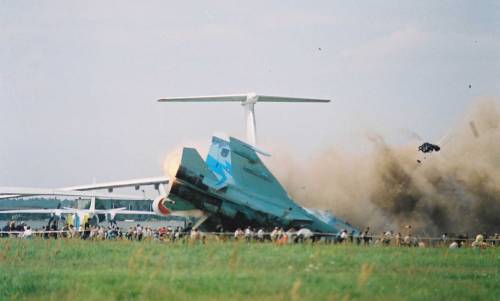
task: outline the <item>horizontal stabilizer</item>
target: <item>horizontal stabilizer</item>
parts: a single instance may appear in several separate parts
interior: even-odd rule
[[[240,102],[245,111],[246,129],[246,134],[247,142],[253,145],[257,144],[256,126],[254,106],[257,102],[293,103],[327,103],[331,101],[328,99],[308,98],[294,97],[274,96],[258,95],[255,93],[249,93],[245,94],[222,95],[206,96],[171,97],[170,97],[157,100],[160,102]],[[266,153],[259,151],[264,154]]]
[[[229,146],[230,144],[231,151],[245,158],[251,162],[252,163],[259,162],[260,160],[256,153],[255,148],[248,144],[240,140],[233,137],[230,137],[230,141]]]
[[[230,102],[232,101],[237,102],[241,102],[246,100],[246,95],[241,94],[239,95],[223,95],[205,96],[201,96],[179,97],[170,97],[157,100],[160,102]]]
[[[243,102],[241,103],[250,102],[321,102],[326,103],[331,101],[328,99],[306,98],[293,97],[273,96],[258,95],[254,93],[249,93],[247,94],[219,95],[205,96],[174,97],[165,98],[157,100],[160,102]]]
[[[258,95],[258,101],[261,102],[312,102],[327,103],[331,101],[328,99],[305,98],[290,97],[274,96],[270,96]]]

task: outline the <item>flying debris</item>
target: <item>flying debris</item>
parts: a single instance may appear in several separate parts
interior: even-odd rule
[[[470,83],[468,87],[469,87],[469,90],[472,86]]]
[[[418,150],[424,154],[435,152],[439,152],[441,148],[437,145],[430,143],[426,142],[424,143],[418,147]],[[422,163],[422,160],[418,159],[417,158],[417,163]],[[425,155],[423,159],[426,159]]]
[[[479,138],[479,134],[476,126],[474,121],[470,121],[469,124],[471,130],[475,138]]]
[[[441,148],[437,145],[426,142],[427,143],[424,143],[418,147],[418,150],[422,152],[423,153],[430,153],[434,151],[437,152],[439,152]]]

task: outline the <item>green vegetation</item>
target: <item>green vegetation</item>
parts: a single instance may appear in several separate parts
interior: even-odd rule
[[[42,240],[0,239],[0,300],[244,300],[471,300],[496,300],[500,294],[500,249],[477,250],[467,249],[371,247],[343,245],[286,245],[209,242],[205,244],[119,241]]]

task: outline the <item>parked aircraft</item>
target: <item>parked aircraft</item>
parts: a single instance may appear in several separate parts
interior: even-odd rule
[[[110,221],[114,220],[116,215],[157,215],[154,212],[141,210],[128,210],[124,207],[109,209],[96,209],[95,206],[96,198],[92,197],[89,209],[79,209],[66,207],[60,208],[60,207],[52,209],[26,209],[8,210],[0,211],[0,214],[50,214],[60,219],[64,216],[71,216],[71,219],[75,227],[79,227],[79,225],[85,221],[90,220],[97,217],[97,221],[99,222],[97,215],[105,215],[108,220]]]
[[[82,185],[67,187],[56,189],[35,188],[21,187],[0,187],[0,199],[37,196],[65,196],[91,199],[91,204],[89,209],[62,208],[44,209],[21,209],[0,211],[0,214],[43,213],[51,214],[60,219],[63,215],[73,215],[81,221],[91,218],[97,215],[105,214],[108,220],[114,220],[116,215],[135,215],[139,214],[152,215],[157,214],[153,211],[127,210],[127,207],[108,209],[95,209],[95,199],[109,199],[139,201],[149,200],[143,196],[125,195],[112,193],[114,189],[119,188],[133,187],[138,190],[143,186],[154,186],[161,196],[166,195],[165,185],[170,181],[168,177],[160,176],[162,177],[146,178]],[[169,214],[173,216],[190,217],[201,217],[203,214],[198,210],[178,210]],[[106,189],[109,193],[99,193],[92,191]]]
[[[79,225],[82,222],[100,215],[105,215],[108,220],[113,220],[117,214],[126,215],[135,215],[139,214],[156,215],[151,211],[127,210],[127,207],[108,209],[95,209],[95,198],[140,201],[146,200],[145,196],[124,195],[112,193],[114,188],[134,187],[137,191],[142,186],[146,186],[153,185],[161,194],[165,193],[164,185],[169,183],[168,177],[157,177],[155,178],[148,178],[120,181],[74,186],[56,189],[35,188],[23,187],[0,187],[0,199],[37,196],[41,195],[52,196],[64,196],[84,198],[91,198],[90,209],[61,208],[47,209],[21,209],[0,211],[0,214],[5,214],[42,213],[51,214],[59,219],[63,216],[71,216],[75,223]],[[109,193],[101,193],[95,192],[92,190],[101,190],[106,188]]]

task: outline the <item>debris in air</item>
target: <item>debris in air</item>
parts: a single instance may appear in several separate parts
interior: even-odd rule
[[[321,51],[323,49],[320,47],[318,47],[318,50]]]
[[[471,130],[475,138],[479,138],[479,134],[476,126],[474,121],[470,121],[469,124]]]
[[[435,145],[427,142],[425,143],[424,143],[418,147],[418,150],[424,153],[430,153],[434,151],[437,152],[439,152],[441,148],[437,145]]]
[[[470,83],[468,87],[471,88],[472,86]]]

